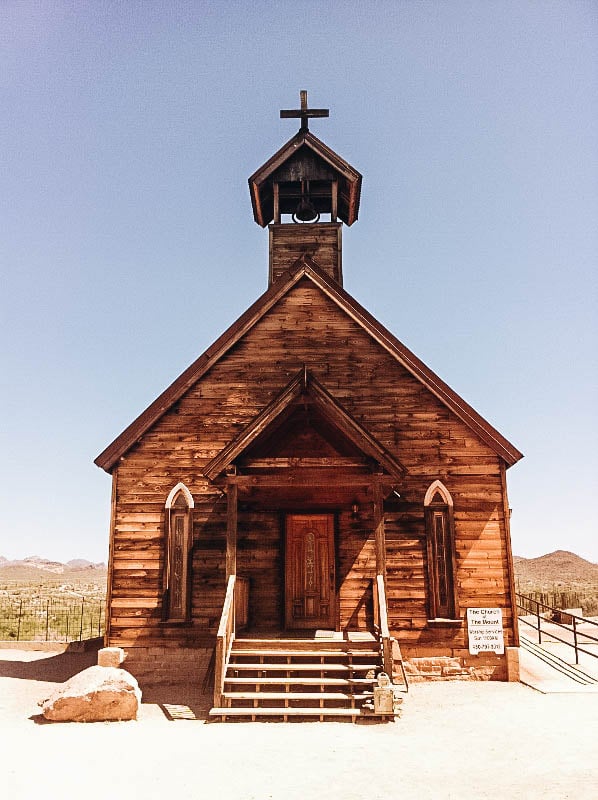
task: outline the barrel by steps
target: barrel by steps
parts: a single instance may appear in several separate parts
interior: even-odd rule
[[[262,719],[286,721],[295,720],[355,720],[360,717],[373,717],[372,712],[363,708],[364,702],[373,698],[374,677],[381,669],[380,651],[376,641],[349,641],[306,639],[236,639],[233,643],[226,673],[222,707],[211,709],[210,716],[216,720],[257,720]]]

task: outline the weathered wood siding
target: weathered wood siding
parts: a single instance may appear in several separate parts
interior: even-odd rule
[[[461,618],[468,606],[501,606],[504,611],[507,644],[513,644],[509,589],[508,553],[500,459],[417,380],[306,278],[302,280],[262,319],[130,450],[117,466],[111,589],[110,642],[115,645],[156,644],[189,645],[208,641],[216,630],[224,596],[226,499],[202,477],[202,468],[271,401],[304,364],[335,398],[407,468],[409,474],[401,488],[402,500],[389,507],[386,518],[389,625],[406,648],[464,647],[465,630],[427,625],[425,540],[423,502],[428,485],[439,478],[453,495],[455,518],[458,598]],[[250,617],[263,626],[282,615],[281,518],[275,513],[245,512],[239,508],[238,572],[251,578]],[[193,494],[192,625],[170,624],[161,621],[162,574],[164,565],[164,503],[171,488],[181,480]],[[369,585],[375,569],[375,552],[367,512],[358,523],[350,519],[347,507],[337,518],[337,575],[340,623],[352,627],[367,624]]]
[[[342,223],[328,223],[307,225],[273,224],[269,226],[270,257],[269,278],[269,284],[278,279],[297,260],[306,254],[315,259],[320,267],[324,271],[338,283],[342,286]]]

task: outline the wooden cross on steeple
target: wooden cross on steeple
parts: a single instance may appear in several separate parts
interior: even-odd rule
[[[315,117],[329,117],[329,109],[308,109],[307,100],[307,90],[300,90],[300,94],[301,108],[296,110],[280,110],[280,118],[301,118],[301,131],[308,131],[308,119]]]

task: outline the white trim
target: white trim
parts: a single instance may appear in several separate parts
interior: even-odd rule
[[[175,498],[178,493],[182,492],[187,502],[188,508],[193,509],[194,507],[194,502],[193,497],[191,493],[187,487],[180,481],[170,492],[167,498],[165,505],[165,509],[170,509]]]
[[[445,502],[449,507],[453,508],[453,501],[450,493],[440,480],[435,480],[427,489],[424,500],[424,506],[426,507],[430,505],[434,496],[437,491],[441,494]]]

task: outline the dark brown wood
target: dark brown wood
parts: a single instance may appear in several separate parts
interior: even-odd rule
[[[286,249],[297,234],[283,232],[272,248],[279,273],[268,291],[97,459],[114,476],[110,566],[109,644],[162,649],[167,655],[182,647],[220,647],[216,668],[221,679],[236,627],[247,617],[250,628],[279,636],[285,627],[286,580],[292,580],[284,517],[334,519],[334,547],[331,555],[327,544],[313,561],[321,576],[335,572],[329,599],[334,612],[319,610],[309,623],[362,635],[385,626],[388,632],[384,659],[390,663],[389,642],[397,636],[407,657],[447,655],[461,658],[467,655],[466,630],[461,620],[430,620],[429,601],[435,590],[424,503],[428,488],[438,479],[450,487],[454,511],[451,521],[453,586],[460,588],[453,608],[463,617],[468,606],[501,607],[507,644],[517,642],[504,470],[522,455],[362,308],[308,252],[290,264]],[[168,554],[164,520],[166,498],[180,481],[193,493],[188,621],[161,621],[162,586]],[[232,617],[223,615],[228,577],[236,576]],[[296,550],[295,566],[306,562],[306,537],[290,542]],[[350,204],[342,179],[338,177],[339,212]],[[318,170],[333,172],[331,164],[313,151]],[[294,172],[296,165],[288,160],[278,165],[278,176]],[[294,596],[305,617],[307,595]],[[302,233],[308,251],[314,242]],[[311,139],[298,142],[309,149]],[[326,222],[329,230],[342,228]]]
[[[235,634],[246,629],[249,622],[249,597],[250,583],[247,578],[236,576],[235,587]]]
[[[382,576],[385,581],[386,573],[386,551],[385,530],[383,500],[383,495],[380,482],[376,482],[373,486],[373,492],[374,496],[373,503],[373,513],[376,561],[376,574]]]
[[[427,389],[435,395],[448,410],[454,413],[486,444],[510,466],[522,458],[522,454],[465,402],[349,295],[333,282],[307,257],[285,281],[278,281],[255,303],[200,357],[110,445],[95,460],[95,464],[110,472],[114,466],[140,438],[153,425],[166,413],[244,336],[262,320],[267,313],[305,279],[331,299],[333,303],[387,351],[399,364],[403,366]]]
[[[117,484],[118,472],[115,470],[112,475],[109,538],[109,550],[107,580],[106,602],[105,613],[105,625],[104,646],[108,646],[110,639],[111,615],[110,610],[112,606],[113,598],[114,551],[115,547],[116,504],[117,502]]]
[[[227,518],[226,541],[226,574],[227,580],[232,575],[236,575],[237,571],[237,538],[238,498],[238,491],[236,483],[228,483],[227,488]]]
[[[334,548],[334,519],[332,515],[288,515],[286,519],[285,564],[285,624],[288,629],[302,629],[333,628],[335,617],[335,571]]]
[[[343,285],[342,264],[342,223],[334,221],[305,225],[283,224],[270,224],[269,229],[269,284],[288,277],[289,268],[307,254],[325,274],[341,286]]]
[[[380,466],[385,468],[390,475],[397,477],[405,474],[405,469],[396,458],[355,420],[351,416],[307,370],[303,367],[282,391],[243,431],[236,439],[228,444],[204,469],[204,475],[210,479],[214,478],[236,459],[271,426],[294,402],[310,403],[319,411],[348,439],[365,454],[376,460]]]
[[[279,184],[275,183],[273,186],[273,208],[274,206],[273,215],[273,219],[275,224],[280,224],[281,218],[280,214],[279,193]],[[271,264],[271,258],[270,261]]]
[[[301,131],[308,131],[308,120],[311,118],[323,118],[329,116],[329,109],[309,109],[308,107],[307,90],[300,90],[300,109],[294,110],[280,110],[280,118],[301,118]]]
[[[515,586],[515,575],[511,542],[510,525],[510,518],[511,510],[509,506],[505,465],[501,464],[500,468],[502,495],[502,505],[504,525],[504,531],[507,571],[509,587],[509,593],[511,601],[511,617],[513,624],[513,629],[512,633],[513,637],[511,644],[516,647],[520,646],[519,634],[517,600]]]
[[[362,177],[360,173],[309,131],[300,131],[293,137],[248,179],[255,221],[262,227],[266,227],[274,219],[273,187],[277,175],[289,162],[306,161],[319,163],[339,184],[337,216],[346,224],[350,226],[357,220],[359,207]]]
[[[365,491],[375,486],[384,486],[388,492],[396,485],[396,480],[368,474],[330,474],[329,470],[322,471],[306,469],[296,471],[292,474],[238,475],[227,479],[227,484],[245,488],[291,487],[307,487],[311,486],[330,487],[348,487],[361,488]]]
[[[427,545],[427,569],[429,588],[429,613],[430,619],[442,618],[447,619],[454,619],[459,617],[459,609],[456,578],[457,573],[455,548],[454,543],[454,522],[451,508],[441,504],[434,504],[425,509],[425,514]]]

